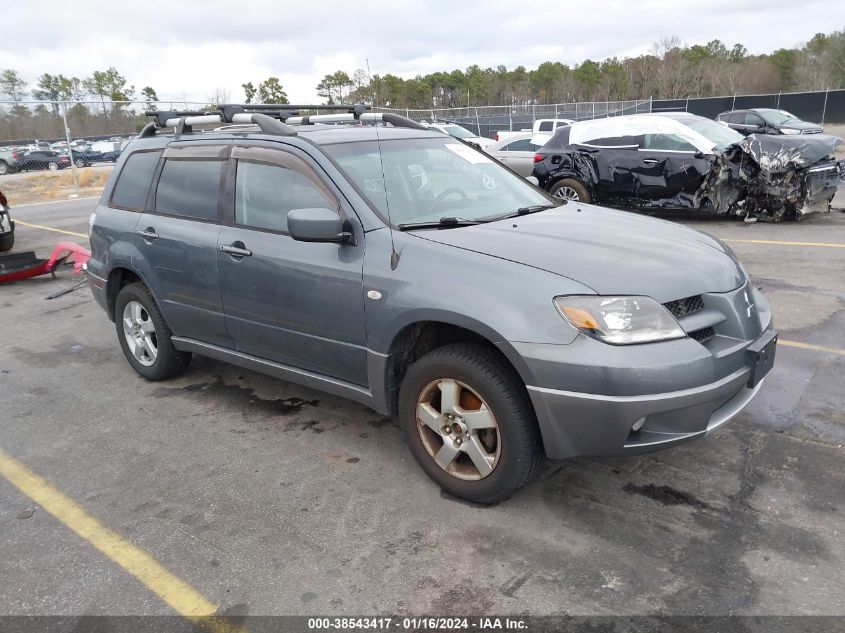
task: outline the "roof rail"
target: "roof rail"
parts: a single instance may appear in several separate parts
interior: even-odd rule
[[[313,125],[319,123],[339,123],[359,121],[364,122],[380,122],[389,123],[394,126],[415,129],[428,129],[424,125],[403,116],[393,113],[377,113],[365,112],[357,115],[353,113],[344,113],[321,115],[296,116],[287,118],[285,122],[290,125]]]
[[[380,122],[389,123],[394,126],[416,129],[427,129],[424,125],[403,116],[393,113],[370,113],[371,106],[363,104],[343,105],[239,104],[222,104],[217,113],[198,111],[148,111],[144,114],[155,119],[146,125],[139,134],[140,138],[152,136],[161,128],[176,128],[176,134],[191,133],[193,125],[236,124],[257,124],[263,133],[293,137],[298,132],[290,125],[312,125],[317,123],[370,122]],[[318,111],[334,111],[335,114],[300,115],[301,110]]]
[[[139,137],[153,136],[158,129],[175,127],[177,135],[192,132],[192,125],[210,125],[224,123],[257,124],[263,133],[286,136],[296,136],[296,131],[276,118],[262,112],[246,112],[234,109],[224,110],[225,106],[221,106],[221,113],[208,113],[196,111],[149,111],[144,114],[155,118],[155,120],[144,127]]]

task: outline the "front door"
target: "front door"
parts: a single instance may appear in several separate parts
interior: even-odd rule
[[[366,365],[367,361],[362,280],[364,236],[351,210],[343,207],[335,190],[312,169],[309,158],[297,151],[260,147],[234,147],[230,164],[235,176],[227,194],[230,201],[229,216],[219,236],[217,257],[221,291],[228,330],[239,351],[363,386],[367,385]],[[343,245],[297,242],[287,233],[287,214],[291,209],[330,208],[344,212],[353,222],[356,242]]]

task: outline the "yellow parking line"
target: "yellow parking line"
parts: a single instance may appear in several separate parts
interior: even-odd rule
[[[236,630],[225,621],[216,616],[217,606],[170,572],[145,552],[104,526],[96,519],[86,513],[84,509],[45,480],[31,471],[0,448],[0,474],[41,507],[78,535],[137,579],[182,616],[216,633],[229,633]]]
[[[86,238],[90,237],[87,234],[60,229],[37,224],[29,223],[15,218],[14,223],[31,228],[35,228],[59,233],[74,236]]]
[[[807,242],[779,241],[773,240],[754,240],[732,239],[724,239],[723,241],[731,243],[738,243],[761,244],[776,245],[799,246],[821,247],[840,248],[845,248],[845,244],[839,243]]]
[[[791,347],[840,355],[845,356],[845,349],[840,349],[819,345],[794,341],[779,339],[778,341],[778,345],[782,345],[787,347]]]

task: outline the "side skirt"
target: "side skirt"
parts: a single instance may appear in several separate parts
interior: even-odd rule
[[[383,389],[377,389],[375,394],[365,387],[303,369],[257,357],[234,350],[180,336],[172,336],[171,341],[178,350],[195,353],[301,385],[355,401],[369,407],[382,414],[388,414],[388,407]],[[384,371],[388,356],[368,350],[368,376],[372,385],[384,385]]]

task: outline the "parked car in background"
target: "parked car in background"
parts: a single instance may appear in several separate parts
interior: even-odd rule
[[[0,175],[4,175],[18,171],[19,171],[21,162],[26,152],[18,148],[7,147],[5,148],[0,148]]]
[[[428,123],[427,127],[438,130],[451,136],[457,138],[478,148],[484,150],[495,142],[491,139],[480,137],[463,127],[457,124],[443,123]]]
[[[25,153],[17,166],[16,171],[48,170],[53,171],[63,169],[71,165],[69,156],[52,150],[33,150]]]
[[[489,154],[523,177],[527,177],[532,174],[534,166],[534,157],[542,145],[531,140],[535,137],[534,132],[528,131],[507,138],[493,144],[485,150]]]
[[[100,151],[94,149],[89,145],[72,148],[72,159],[75,166],[79,168],[90,166],[95,163],[110,162],[116,162],[120,155],[120,150]]]
[[[716,120],[746,136],[750,134],[781,134],[788,135],[811,134],[823,134],[823,129],[819,125],[803,121],[794,115],[784,110],[764,108],[752,108],[754,109],[734,110],[718,114]]]
[[[775,221],[788,217],[798,217],[816,211],[828,211],[838,184],[837,164],[832,155],[842,139],[826,135],[797,138],[753,135],[746,137],[712,120],[686,113],[642,114],[584,121],[559,129],[538,153],[533,173],[543,188],[558,197],[635,210],[699,210],[717,214],[738,213]]]
[[[548,134],[550,139],[553,132],[560,127],[570,125],[576,121],[570,119],[539,119],[534,122],[532,128],[523,129],[519,131],[501,130],[496,132],[496,141],[504,140],[528,132]]]
[[[5,252],[11,250],[14,244],[14,239],[15,223],[11,220],[10,210],[6,196],[0,190],[0,252]]]

